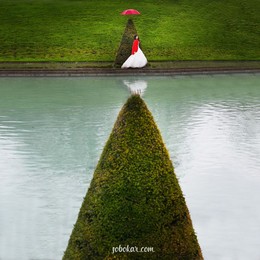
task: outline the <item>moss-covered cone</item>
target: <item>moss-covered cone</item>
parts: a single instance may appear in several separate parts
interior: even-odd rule
[[[187,207],[170,159],[152,115],[139,95],[132,95],[123,107],[118,117],[111,134],[105,146],[86,196],[84,200],[76,223],[63,259],[69,260],[80,259],[172,259],[191,260],[202,259],[200,248],[193,228]],[[118,247],[119,245],[132,247],[153,247],[154,253],[118,253],[112,254],[112,247]]]
[[[128,19],[122,39],[116,56],[114,66],[117,67],[121,67],[122,65],[131,54],[133,39],[134,41],[134,35],[137,35],[137,32],[133,22],[131,19]]]

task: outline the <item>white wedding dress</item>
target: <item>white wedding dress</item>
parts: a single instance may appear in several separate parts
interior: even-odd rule
[[[140,48],[138,44],[138,49],[136,53],[129,56],[129,58],[125,61],[121,67],[122,68],[140,68],[144,67],[147,63],[147,60],[144,54]]]
[[[143,95],[146,89],[148,84],[147,81],[138,79],[136,80],[123,80],[124,85],[129,89],[130,93],[135,94],[139,94],[141,96]]]

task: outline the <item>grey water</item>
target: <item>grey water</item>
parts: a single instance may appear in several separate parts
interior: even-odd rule
[[[42,260],[61,259],[98,160],[119,112],[129,95],[129,88],[142,86],[143,98],[154,117],[170,155],[190,212],[194,227],[205,258],[212,260],[255,260],[260,259],[260,99],[260,74],[255,74],[235,75],[182,76],[168,77],[133,77],[17,78],[0,78],[0,260]]]

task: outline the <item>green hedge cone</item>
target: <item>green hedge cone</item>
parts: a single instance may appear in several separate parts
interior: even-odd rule
[[[147,106],[139,95],[134,94],[127,101],[120,112],[110,136],[104,148],[87,193],[85,197],[63,258],[63,260],[112,259],[169,259],[190,260],[203,259],[201,251],[192,224],[188,209],[183,195],[177,180],[172,163],[159,131]],[[142,251],[142,247],[149,247],[152,252],[133,252],[137,249]]]
[[[117,52],[116,59],[115,57],[114,67],[121,67],[122,65],[127,59],[131,54],[132,48],[132,44],[134,39],[134,35],[137,35],[137,32],[134,24],[132,20],[133,19],[128,19],[122,38],[119,48]]]

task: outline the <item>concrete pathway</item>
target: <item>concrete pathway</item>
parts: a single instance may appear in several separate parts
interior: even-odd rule
[[[144,76],[148,75],[155,76],[165,76],[184,75],[215,74],[248,73],[260,73],[260,68],[208,68],[204,68],[183,68],[179,69],[175,68],[165,69],[152,68],[134,69],[127,69],[105,68],[80,68],[48,69],[41,69],[43,68],[35,69],[36,68],[28,69],[29,68],[23,69],[0,69],[0,77],[23,77],[36,76],[40,77],[45,76],[55,77],[68,76]]]

